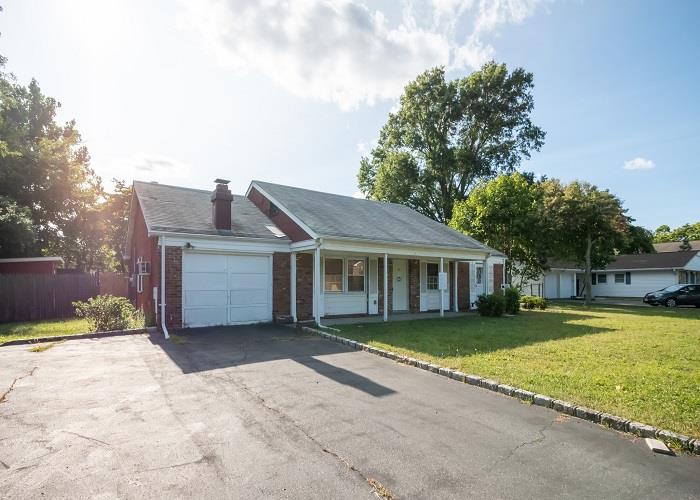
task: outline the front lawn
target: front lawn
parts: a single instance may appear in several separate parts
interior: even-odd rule
[[[449,319],[346,325],[339,327],[345,336],[365,343],[522,388],[692,436],[700,437],[700,311],[658,308],[595,306],[589,309],[575,305],[553,307],[545,311],[523,311],[517,317],[483,318],[475,315]]]
[[[87,320],[74,318],[75,319],[63,319],[28,322],[0,323],[0,344],[11,340],[68,335],[73,334],[85,333],[90,331]]]

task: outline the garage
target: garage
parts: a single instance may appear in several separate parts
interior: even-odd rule
[[[272,321],[272,257],[268,255],[248,255],[187,252],[183,254],[183,327],[196,327],[220,325],[230,325]]]

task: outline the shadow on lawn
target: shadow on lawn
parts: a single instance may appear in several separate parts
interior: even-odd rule
[[[545,342],[615,331],[611,328],[592,326],[579,323],[588,319],[599,319],[594,316],[579,313],[575,314],[557,311],[549,313],[527,311],[515,317],[487,318],[476,316],[437,320],[422,320],[381,324],[348,325],[342,328],[342,334],[358,341],[367,342],[377,342],[437,357],[458,356],[467,356]]]

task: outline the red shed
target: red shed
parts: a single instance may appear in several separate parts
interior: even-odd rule
[[[34,257],[30,258],[10,258],[0,259],[0,274],[55,274],[56,268],[59,264],[63,265],[63,259],[60,257]]]

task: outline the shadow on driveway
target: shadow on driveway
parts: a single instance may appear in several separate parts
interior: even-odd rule
[[[185,374],[200,372],[279,360],[292,360],[335,382],[349,386],[375,397],[381,397],[393,394],[394,390],[377,383],[366,377],[319,359],[317,357],[354,351],[340,344],[325,341],[314,335],[305,334],[295,329],[273,325],[216,327],[176,330],[171,341],[166,340],[157,333],[150,336],[151,342],[160,347]]]

